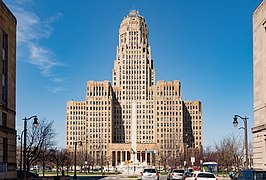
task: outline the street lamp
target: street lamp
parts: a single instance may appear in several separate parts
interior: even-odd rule
[[[75,142],[74,143],[74,175],[73,179],[77,179],[76,170],[76,153],[77,143],[79,143],[80,146],[82,146],[82,142],[80,140],[79,142]]]
[[[22,171],[22,138],[24,131],[24,129],[21,133],[19,140],[20,140],[20,171]]]
[[[159,174],[160,172],[160,159],[159,161]]]
[[[21,159],[22,155],[22,147],[21,145],[20,154],[20,170],[21,172],[21,167],[22,157]],[[22,145],[22,134],[20,135],[16,135],[16,136],[21,143]]]
[[[188,160],[189,162],[188,151],[189,145],[187,143],[186,146],[186,167],[185,167],[188,172]]]
[[[244,124],[244,131],[245,133],[244,138],[245,144],[244,142],[245,148],[245,159],[246,157],[245,169],[248,169],[249,162],[248,155],[248,143],[247,128],[247,119],[249,119],[245,116],[246,117],[242,117],[238,115],[234,115],[233,122],[234,127],[237,127],[238,126],[238,122],[237,119],[239,118],[243,120]]]
[[[33,124],[36,129],[38,126],[38,121],[37,121],[38,119],[36,115],[34,116],[29,117],[31,118],[26,118],[26,117],[22,120],[24,120],[24,141],[23,156],[23,169],[24,167],[23,171],[24,170],[23,172],[24,180],[26,180],[27,176],[26,175],[26,149],[27,133],[27,121],[33,118],[34,118],[34,120]]]

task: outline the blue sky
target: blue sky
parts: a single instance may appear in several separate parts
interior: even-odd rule
[[[156,71],[156,80],[180,80],[182,87],[183,100],[202,100],[203,118],[203,145],[207,146],[219,141],[223,137],[233,134],[243,139],[243,130],[235,129],[232,124],[234,113],[248,117],[249,140],[251,140],[251,127],[253,127],[253,93],[252,13],[262,0],[243,1],[239,0],[170,0],[164,1],[152,0],[99,0],[95,1],[83,0],[50,0],[46,1],[28,0],[3,0],[17,18],[17,113],[16,118],[18,134],[23,128],[22,118],[37,114],[40,119],[54,120],[56,129],[58,146],[65,147],[65,109],[67,100],[85,101],[86,83],[89,80],[101,81],[106,80],[111,80],[111,74],[118,44],[118,31],[121,22],[131,9],[136,9],[146,20],[149,30],[149,42]],[[240,121],[240,125],[244,124]]]

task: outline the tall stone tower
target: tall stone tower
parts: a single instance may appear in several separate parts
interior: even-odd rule
[[[76,102],[71,101],[67,103],[67,148],[73,148],[74,141],[82,141],[85,145],[86,159],[92,159],[96,164],[117,166],[123,162],[135,160],[140,163],[146,163],[152,165],[164,164],[175,165],[184,160],[184,147],[197,148],[201,148],[201,118],[201,104],[199,101],[183,103],[181,92],[181,84],[179,80],[169,81],[159,81],[155,85],[155,70],[148,39],[149,32],[146,21],[137,11],[133,10],[125,17],[120,25],[118,44],[112,72],[112,82],[105,81],[101,82],[88,81],[87,86],[86,99],[86,103]],[[80,105],[86,105],[85,112],[78,112],[82,109]],[[187,106],[189,106],[185,114],[183,109]],[[84,118],[78,117],[84,113]]]
[[[124,19],[121,24],[119,31],[119,45],[117,49],[117,53],[113,71],[113,82],[112,84],[119,106],[115,106],[114,111],[116,115],[114,119],[114,124],[120,124],[121,121],[125,125],[122,129],[115,126],[114,128],[117,129],[114,133],[114,142],[118,142],[129,143],[131,140],[131,123],[132,119],[131,114],[132,106],[132,101],[135,100],[137,105],[137,125],[141,124],[146,127],[147,123],[152,130],[155,123],[151,124],[147,121],[151,119],[152,113],[147,111],[146,106],[153,103],[149,93],[154,82],[155,71],[153,65],[153,61],[151,57],[151,50],[148,44],[148,29],[144,18],[136,11],[131,11]],[[152,142],[155,140],[145,139],[138,137],[139,142]],[[149,131],[145,128],[146,131],[145,136],[155,136],[154,132]],[[138,128],[138,136],[143,129]]]

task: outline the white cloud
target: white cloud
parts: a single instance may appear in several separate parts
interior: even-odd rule
[[[29,63],[35,65],[41,70],[41,74],[46,77],[50,76],[52,68],[56,66],[60,66],[60,63],[56,61],[56,60],[52,58],[53,56],[51,51],[47,49],[45,49],[39,46],[36,46],[36,44],[31,44],[29,48],[30,54]]]
[[[47,77],[52,77],[52,69],[58,66],[62,66],[62,64],[56,59],[53,51],[41,45],[40,42],[43,39],[49,39],[53,31],[52,23],[58,20],[62,16],[61,12],[52,17],[46,18],[48,19],[43,20],[36,14],[30,11],[26,10],[22,7],[25,2],[32,2],[28,0],[19,1],[14,1],[15,4],[9,5],[9,7],[16,17],[17,19],[17,46],[18,44],[17,53],[19,57],[26,58],[28,63],[35,65],[39,69],[42,76]]]
[[[54,78],[53,81],[56,82],[62,82],[66,79],[64,78]]]
[[[47,90],[50,92],[55,94],[66,90],[67,89],[65,89],[62,87],[47,87]]]

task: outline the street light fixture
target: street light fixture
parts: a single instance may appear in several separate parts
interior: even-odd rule
[[[78,141],[80,142],[74,142],[74,174],[73,179],[77,179],[76,170],[76,154],[77,144],[79,143],[80,146],[82,146],[82,141]]]
[[[243,120],[244,124],[244,128],[243,128],[245,133],[244,138],[245,144],[244,142],[245,150],[245,157],[246,161],[245,165],[245,169],[248,169],[249,162],[248,155],[248,143],[247,128],[247,119],[249,119],[245,116],[246,117],[242,117],[238,115],[234,115],[233,122],[234,127],[237,127],[238,126],[238,122],[237,119],[239,118]]]
[[[33,121],[34,128],[37,128],[38,126],[38,121],[37,121],[38,119],[36,115],[34,116],[29,117],[31,118],[26,118],[26,117],[22,120],[24,120],[24,141],[23,156],[23,174],[24,180],[26,180],[27,176],[26,175],[26,149],[27,133],[27,121],[33,118],[34,118],[34,123]]]

